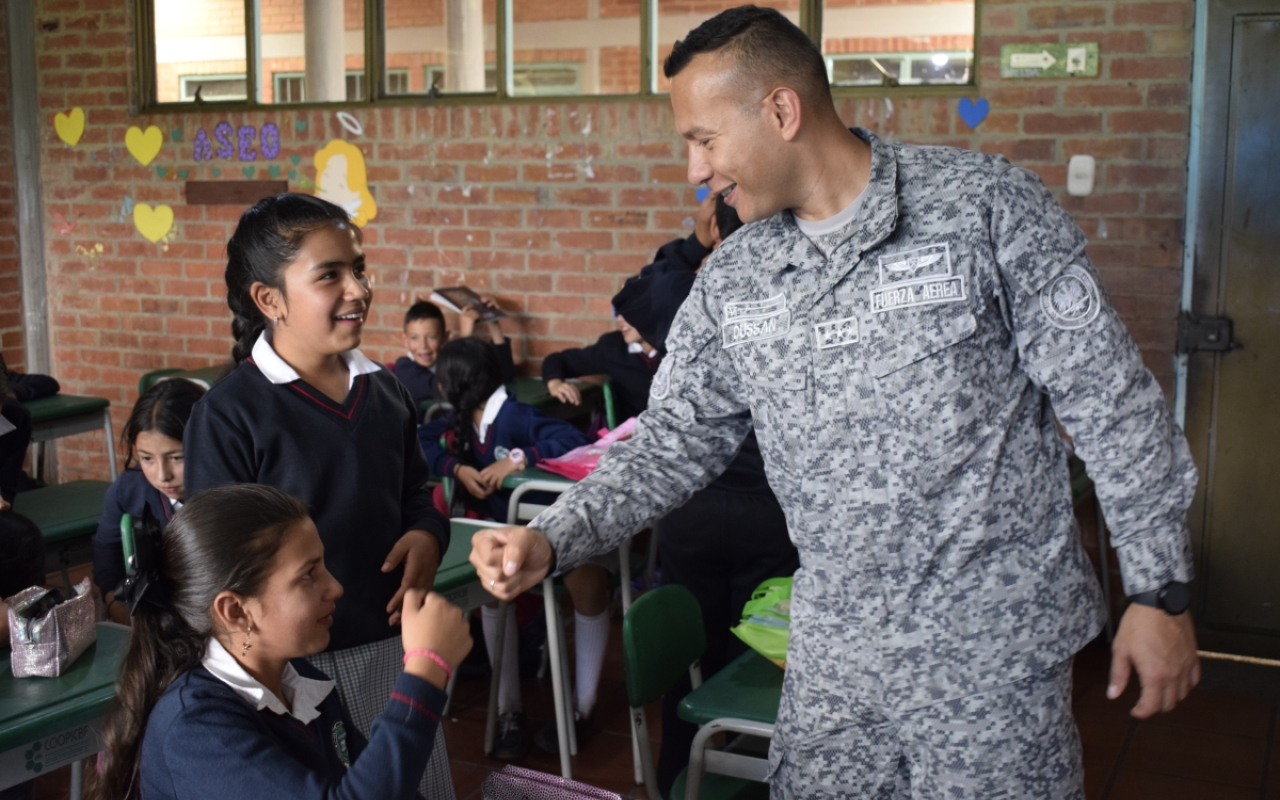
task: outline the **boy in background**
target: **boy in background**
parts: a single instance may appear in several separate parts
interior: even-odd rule
[[[442,310],[431,302],[419,299],[406,311],[402,339],[408,354],[399,358],[391,367],[391,371],[409,391],[419,410],[419,423],[423,422],[425,406],[439,399],[435,365],[439,351],[450,338]],[[491,344],[496,348],[503,371],[503,381],[514,379],[515,368],[511,345],[497,321],[485,322]],[[470,308],[459,314],[459,335],[465,338],[472,336],[481,317],[480,309]],[[485,304],[496,308],[495,302],[491,297],[483,297]]]

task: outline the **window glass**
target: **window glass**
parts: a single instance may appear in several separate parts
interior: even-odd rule
[[[264,103],[333,102],[364,99],[364,0],[264,0],[258,0],[259,16],[259,100]],[[195,0],[196,6],[228,0]]]
[[[725,10],[742,5],[742,0],[658,0],[657,62],[656,67],[658,92],[669,92],[670,82],[663,73],[663,63],[671,51],[676,41],[683,39],[692,30],[706,20]],[[795,24],[800,25],[800,0],[755,0],[754,5],[778,9]]]
[[[511,0],[514,20],[512,79],[512,95],[580,95],[637,93],[640,88],[640,0]]]
[[[823,14],[823,50],[833,86],[886,86],[972,83],[973,78],[973,57],[975,12],[973,2],[938,2],[934,0],[825,0]]]
[[[200,13],[193,13],[191,0],[154,0],[154,12],[157,102],[202,101],[242,101],[247,98],[246,69],[245,9],[242,0],[194,0]]]
[[[386,94],[460,93],[496,92],[496,82],[491,73],[495,60],[496,0],[384,0]]]

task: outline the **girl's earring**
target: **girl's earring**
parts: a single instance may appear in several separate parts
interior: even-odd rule
[[[278,326],[280,321],[280,320],[279,316],[275,316],[273,319],[273,326]]]
[[[251,647],[251,637],[252,629],[250,625],[246,632],[246,638],[241,653],[242,658],[246,656]]]

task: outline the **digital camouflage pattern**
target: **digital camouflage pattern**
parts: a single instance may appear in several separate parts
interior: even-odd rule
[[[1188,447],[1084,252],[1086,237],[1034,174],[993,155],[886,143],[864,130],[854,129],[872,148],[872,172],[859,217],[842,231],[809,241],[788,212],[745,226],[715,252],[677,316],[650,403],[631,441],[613,448],[596,471],[530,524],[548,536],[562,571],[608,549],[686,499],[724,468],[753,424],[803,566],[795,577],[788,667],[772,760],[860,725],[857,699],[893,716],[984,692],[1043,672],[1068,659],[1101,630],[1101,593],[1075,527],[1064,448],[1053,419],[1060,418],[1095,481],[1130,595],[1192,577],[1186,516],[1197,478]]]

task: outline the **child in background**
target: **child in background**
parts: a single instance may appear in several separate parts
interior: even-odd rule
[[[494,350],[475,339],[458,339],[444,346],[437,363],[441,394],[454,409],[447,415],[420,427],[420,439],[435,474],[456,477],[456,486],[473,501],[483,501],[494,520],[506,521],[511,492],[501,488],[506,476],[589,443],[587,437],[567,422],[551,419],[507,396]],[[593,708],[608,635],[607,572],[603,566],[590,563],[563,576],[575,604],[578,712],[582,720],[588,719]],[[507,637],[500,671],[497,732],[493,756],[505,760],[521,758],[527,751],[519,683],[515,606],[510,604],[506,621]],[[492,658],[499,614],[496,604],[482,610],[485,639]],[[553,496],[526,495],[531,502],[553,502]]]
[[[601,336],[596,343],[585,348],[571,349],[548,355],[542,363],[542,377],[549,392],[560,401],[576,405],[581,402],[580,393],[567,379],[591,375],[607,375],[613,382],[618,422],[637,415],[647,407],[650,384],[660,362],[660,353],[651,343],[657,333],[647,278],[632,278],[613,299],[617,329]]]
[[[425,300],[417,300],[406,313],[402,338],[408,355],[400,357],[391,367],[392,372],[405,385],[421,413],[429,402],[437,399],[437,383],[434,366],[440,349],[450,339],[443,314],[439,307]],[[515,370],[511,346],[496,320],[485,324],[488,330],[490,340],[496,349],[503,367],[504,382],[514,378]],[[480,310],[468,308],[461,314],[459,336],[471,337],[481,316]],[[484,303],[497,307],[491,298],[483,297]]]
[[[46,375],[17,373],[9,370],[0,355],[0,400],[3,404],[0,414],[11,428],[0,433],[0,494],[6,503],[11,502],[16,494],[36,488],[37,484],[24,472],[23,467],[33,432],[31,414],[23,403],[57,394],[61,389],[56,379]]]
[[[407,589],[429,590],[449,541],[449,522],[435,510],[425,483],[430,475],[417,438],[417,409],[405,388],[391,374],[358,351],[371,298],[360,234],[343,209],[311,195],[286,194],[264,199],[243,214],[227,246],[226,284],[233,321],[235,370],[216,384],[194,408],[185,438],[187,493],[227,483],[259,483],[278,487],[308,503],[335,577],[346,587],[346,599],[335,616],[329,648],[310,660],[336,681],[339,696],[364,736],[394,686],[401,661],[397,633],[402,599]],[[454,796],[443,737],[438,737],[420,792],[429,798]]]
[[[413,797],[437,735],[448,677],[472,646],[467,626],[459,610],[438,595],[411,588],[404,597],[402,638],[405,663],[368,738],[355,728],[329,677],[302,659],[325,649],[342,587],[326,569],[324,546],[303,502],[275,488],[259,485],[236,485],[202,491],[180,510],[154,549],[138,547],[138,573],[149,578],[123,590],[134,611],[133,630],[105,728],[103,759],[89,787],[91,800],[181,800],[220,797],[254,800],[342,798],[378,800]]]
[[[122,515],[128,513],[138,520],[147,507],[163,529],[185,499],[183,438],[194,405],[205,393],[204,388],[194,382],[181,379],[161,380],[141,395],[123,429],[121,437],[125,456],[125,469],[107,491],[98,528],[93,537],[94,557],[94,580],[103,598],[109,620],[128,625],[128,610],[112,595],[125,576],[120,526]]]

